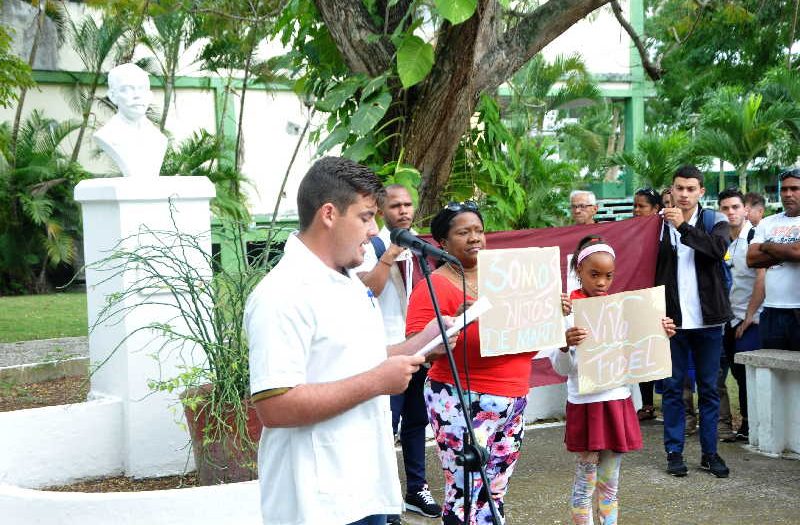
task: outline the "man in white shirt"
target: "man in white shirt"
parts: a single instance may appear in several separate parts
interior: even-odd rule
[[[386,347],[380,309],[371,292],[347,271],[362,264],[366,244],[376,233],[376,197],[384,191],[374,172],[347,159],[327,157],[316,162],[302,180],[298,193],[299,232],[288,239],[283,257],[251,293],[245,309],[245,324],[250,347],[251,394],[263,426],[258,457],[263,522],[272,525],[384,525],[388,514],[399,514],[402,501],[390,423],[388,394],[401,393],[425,359],[412,354],[439,333],[433,320],[418,337]]]
[[[755,234],[755,230],[747,219],[750,209],[745,203],[745,197],[736,188],[721,191],[718,197],[719,211],[727,216],[730,227],[731,242],[725,256],[725,261],[732,275],[732,285],[729,295],[732,311],[734,318],[725,325],[723,340],[724,354],[721,363],[720,379],[718,384],[721,398],[720,408],[719,436],[722,441],[731,442],[738,440],[746,441],[749,435],[746,376],[745,366],[734,362],[735,353],[760,349],[759,324],[759,317],[764,299],[765,273],[764,269],[752,269],[747,266],[746,261],[748,246]],[[737,431],[733,431],[730,405],[725,384],[729,368],[737,382],[740,412],[742,417],[742,423]]]
[[[760,322],[761,348],[800,351],[800,258],[800,169],[791,169],[779,174],[780,196],[785,211],[765,218],[757,226],[755,236],[748,249],[747,264],[755,268],[766,268],[766,296]]]
[[[407,188],[399,184],[386,186],[386,195],[379,200],[379,214],[383,219],[385,225],[366,248],[363,264],[354,270],[364,283],[378,296],[388,345],[405,341],[407,305],[412,289],[422,277],[415,256],[408,250],[391,243],[390,232],[396,228],[411,229],[415,211],[412,198]],[[428,420],[424,396],[424,385],[428,368],[422,367],[413,376],[405,392],[391,396],[392,426],[395,435],[400,424],[400,435],[406,479],[405,509],[430,517],[441,516],[441,508],[435,501],[428,488],[425,472],[425,433]],[[389,523],[400,524],[400,516],[390,516]]]
[[[666,287],[666,312],[679,328],[670,341],[672,364],[672,376],[663,380],[662,408],[664,419],[664,444],[667,455],[667,473],[679,477],[688,475],[688,470],[683,455],[685,440],[685,410],[682,393],[690,355],[695,366],[695,377],[699,396],[701,460],[699,465],[719,478],[728,477],[729,469],[717,452],[717,427],[719,416],[719,393],[717,387],[722,347],[722,326],[732,318],[722,265],[730,237],[729,226],[725,216],[700,206],[698,201],[704,194],[703,174],[694,166],[683,166],[674,174],[672,187],[673,207],[664,208],[663,215],[665,223],[661,231],[655,283]]]

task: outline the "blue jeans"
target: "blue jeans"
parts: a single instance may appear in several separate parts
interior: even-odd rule
[[[800,351],[800,309],[765,307],[760,316],[759,328],[761,337],[761,347],[765,349],[782,349],[787,350]]]
[[[426,483],[425,460],[425,434],[428,418],[424,395],[424,386],[427,375],[427,368],[421,367],[412,377],[406,390],[403,394],[393,395],[390,399],[393,430],[395,434],[402,417],[402,424],[400,430],[400,438],[403,454],[407,493],[415,493],[421,490]]]
[[[717,385],[722,347],[722,327],[696,329],[679,329],[670,341],[672,364],[672,376],[663,380],[664,388],[662,399],[662,407],[664,419],[664,445],[667,452],[683,452],[685,437],[685,410],[682,398],[683,383],[688,370],[690,354],[695,366],[695,376],[699,400],[698,405],[700,421],[700,430],[699,435],[702,452],[706,454],[717,453],[717,426],[719,418],[719,406],[720,400]]]
[[[387,521],[387,515],[371,515],[373,516],[368,516],[348,525],[386,525]]]

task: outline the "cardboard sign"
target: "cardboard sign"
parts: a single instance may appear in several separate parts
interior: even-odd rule
[[[493,306],[491,310],[482,315],[479,327],[482,356],[507,355],[565,346],[563,316],[561,306],[561,276],[558,246],[546,248],[517,248],[480,251],[478,259],[478,283],[480,296],[488,298]]]
[[[602,391],[629,383],[635,383],[660,379],[671,376],[672,370],[669,341],[661,323],[666,310],[664,286],[572,301],[575,326],[587,329],[590,335],[576,348],[576,355],[579,379],[579,393],[584,394]]]

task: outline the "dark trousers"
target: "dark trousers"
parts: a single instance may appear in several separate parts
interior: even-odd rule
[[[400,438],[403,454],[407,493],[415,493],[422,489],[426,483],[425,470],[425,432],[428,421],[427,411],[424,398],[424,385],[427,374],[427,368],[421,367],[412,377],[407,390],[402,394],[391,396],[392,423],[394,433],[397,434],[398,424],[402,421],[400,428]]]
[[[763,349],[780,349],[796,351],[800,351],[800,308],[789,309],[765,307],[761,313],[759,327],[761,339],[761,344]],[[796,282],[793,286],[797,286]]]
[[[663,380],[664,386],[662,405],[664,420],[664,445],[667,452],[683,452],[685,436],[685,409],[682,396],[684,380],[688,370],[690,353],[694,362],[699,401],[700,429],[699,434],[702,452],[706,454],[717,453],[717,427],[719,416],[719,396],[717,385],[722,347],[722,327],[696,329],[679,329],[670,341],[672,364],[672,376]]]
[[[642,399],[642,403],[643,407],[653,406],[654,402],[654,381],[648,381],[639,383],[639,387]]]
[[[738,386],[738,393],[740,412],[745,423],[748,418],[746,371],[746,366],[736,363],[734,357],[736,353],[758,349],[760,346],[760,324],[752,324],[744,332],[741,338],[737,339],[735,337],[736,326],[732,326],[729,322],[725,328],[723,340],[723,345],[726,361]]]
[[[348,525],[386,525],[387,521],[387,515],[371,515],[373,516],[368,516]]]

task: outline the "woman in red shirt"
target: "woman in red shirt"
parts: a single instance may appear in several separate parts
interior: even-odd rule
[[[503,517],[503,499],[520,450],[524,431],[523,412],[526,406],[532,353],[492,357],[481,357],[478,325],[476,321],[463,330],[453,349],[458,374],[469,403],[474,431],[479,442],[489,452],[486,469],[493,499]],[[462,449],[462,437],[466,429],[459,402],[453,385],[454,381],[446,358],[439,358],[432,364],[425,387],[425,398],[429,419],[439,448],[438,453],[445,475],[445,493],[442,519],[445,525],[469,523],[491,523],[491,514],[479,475],[475,474],[471,484],[471,516],[467,522],[464,517],[464,500],[465,486],[462,467],[455,465],[456,453]],[[433,272],[431,277],[442,315],[458,316],[464,303],[464,291],[468,303],[477,300],[477,253],[486,247],[482,217],[475,202],[450,203],[433,218],[430,230],[434,239],[463,265],[466,290],[462,287],[462,274],[459,268],[448,263]],[[434,315],[428,286],[414,286],[409,303],[407,317],[407,336],[421,331]],[[465,356],[469,378],[465,372]],[[468,344],[464,350],[464,335]]]

